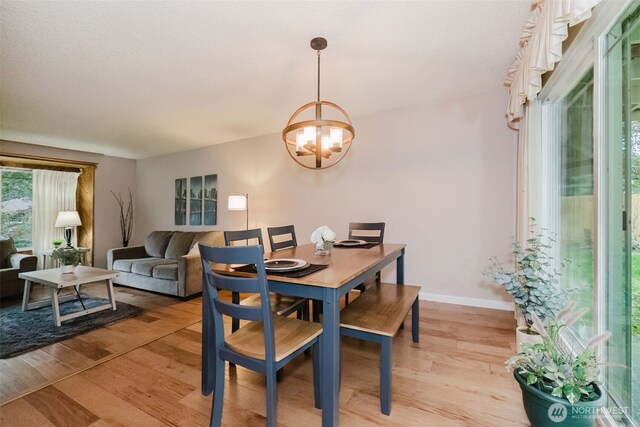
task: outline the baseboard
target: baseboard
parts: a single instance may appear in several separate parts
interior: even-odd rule
[[[419,299],[423,300],[443,303],[461,305],[478,307],[509,311],[514,311],[514,303],[505,301],[501,301],[473,298],[461,297],[448,295],[420,292]]]

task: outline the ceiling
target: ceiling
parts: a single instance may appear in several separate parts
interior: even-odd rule
[[[260,1],[119,1],[59,1],[41,2],[1,0],[0,9],[0,138],[137,159],[280,132],[295,109],[316,98],[316,53],[308,46],[312,37],[324,36],[329,42],[322,55],[322,98],[339,104],[355,119],[366,115],[499,88],[517,50],[521,30],[529,12],[529,0],[422,1],[416,2]]]

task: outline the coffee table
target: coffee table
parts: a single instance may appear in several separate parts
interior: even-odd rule
[[[25,285],[22,306],[23,311],[48,305],[52,306],[55,325],[59,327],[63,321],[111,308],[116,311],[116,303],[113,292],[112,279],[118,276],[118,272],[99,268],[84,266],[76,266],[75,272],[62,274],[59,268],[20,273],[18,278],[25,279]],[[105,280],[108,293],[109,303],[87,309],[82,302],[79,291],[81,285]],[[40,283],[50,288],[51,298],[31,303],[29,301],[32,283]],[[85,309],[61,316],[58,303],[70,300],[75,298],[79,299]],[[60,290],[69,287],[74,287],[75,294],[58,297]]]

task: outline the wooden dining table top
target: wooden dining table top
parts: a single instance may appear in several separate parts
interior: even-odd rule
[[[369,269],[379,262],[389,257],[397,258],[406,245],[402,244],[387,244],[378,245],[368,249],[353,247],[334,247],[330,255],[325,256],[315,255],[315,244],[306,244],[290,248],[283,249],[265,254],[265,259],[288,258],[302,259],[311,264],[317,264],[328,265],[329,267],[305,276],[296,278],[270,274],[266,275],[269,280],[330,288],[338,288]],[[252,274],[232,270],[234,265],[211,263],[212,270],[218,273],[242,276],[252,276]]]

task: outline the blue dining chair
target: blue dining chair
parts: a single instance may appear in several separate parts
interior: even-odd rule
[[[271,250],[274,251],[286,248],[295,247],[297,246],[297,242],[294,225],[288,225],[286,226],[272,227],[268,227],[267,229]],[[284,240],[276,241],[275,242],[274,238],[279,236],[289,236],[284,238]]]
[[[205,295],[208,300],[207,309],[203,314],[203,354],[213,351],[214,374],[215,382],[210,426],[221,426],[224,390],[225,362],[236,364],[264,375],[266,379],[267,405],[267,426],[275,426],[277,418],[276,372],[307,349],[311,349],[313,361],[314,397],[316,408],[321,408],[320,377],[320,348],[322,337],[322,327],[318,324],[272,314],[262,250],[261,246],[231,247],[214,247],[199,245],[203,267]],[[247,264],[256,266],[257,275],[253,277],[243,277],[218,274],[211,269],[211,262],[223,264]],[[262,303],[260,307],[246,306],[220,299],[218,295],[219,290],[259,294]],[[224,334],[223,316],[242,319],[250,322],[228,336]],[[212,360],[208,356],[202,360]]]
[[[296,311],[299,319],[308,320],[309,312],[307,299],[299,298],[272,293],[271,304],[271,310],[277,314],[283,316],[288,316]],[[249,243],[256,242],[262,249],[264,254],[264,247],[261,228],[236,231],[224,231],[225,246],[233,246],[234,242],[243,241]],[[260,300],[258,295],[251,296],[240,301],[240,296],[238,292],[232,292],[232,299],[234,303],[239,303],[243,305],[260,306]],[[232,324],[232,331],[239,330],[239,319],[233,319]]]
[[[383,243],[384,239],[385,223],[383,222],[371,223],[349,222],[348,239],[356,239],[365,241],[368,243]],[[372,286],[380,283],[380,271],[376,275],[375,280],[371,282],[360,284],[354,288],[362,293]],[[345,294],[345,305],[349,305],[349,294]]]

